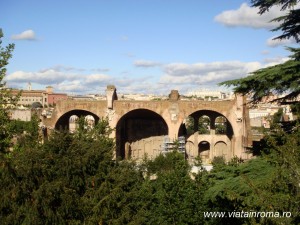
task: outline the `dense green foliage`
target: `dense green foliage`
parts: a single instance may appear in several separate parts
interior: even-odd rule
[[[198,125],[198,133],[201,134],[209,134],[210,132],[210,128],[209,130],[210,124],[210,118],[206,116],[203,116],[199,118]]]
[[[97,139],[93,140],[89,135],[83,135],[79,138],[74,135],[66,133],[57,133],[50,138],[44,145],[23,145],[21,150],[10,153],[9,157],[3,158],[0,169],[1,185],[1,216],[1,224],[65,224],[74,223],[81,224],[84,220],[89,218],[91,213],[90,205],[96,204],[93,200],[95,192],[95,188],[104,181],[110,169],[115,166],[112,160],[112,151],[114,147],[114,142],[105,135],[97,132]]]
[[[14,141],[15,143],[13,147],[14,150],[21,150],[22,148],[29,147],[33,147],[37,146],[41,143],[42,139],[42,135],[41,132],[42,132],[39,127],[39,120],[38,115],[34,113],[32,116],[30,121],[11,120],[8,125],[10,133],[14,134]]]
[[[114,141],[108,137],[111,131],[106,120],[102,120],[92,129],[86,129],[82,120],[78,130],[74,134],[57,132],[46,142],[42,145],[37,144],[23,145],[5,157],[1,159],[0,175],[1,183],[0,215],[2,224],[233,224],[297,224],[300,220],[299,210],[300,194],[299,186],[300,176],[300,131],[288,134],[278,130],[265,138],[260,147],[261,153],[256,159],[243,163],[237,157],[227,164],[222,158],[213,160],[214,169],[207,173],[199,163],[200,172],[192,175],[190,166],[182,153],[174,152],[159,156],[153,160],[146,159],[141,163],[137,164],[129,161],[113,161]],[[291,213],[281,218],[273,217],[243,217],[235,216],[231,218],[213,217],[205,217],[205,212],[272,212],[277,213],[281,216],[285,212]]]
[[[209,134],[210,132],[210,118],[207,116],[203,116],[199,118],[198,123],[198,127],[196,128],[199,134]],[[193,117],[190,116],[186,118],[185,127],[186,125],[186,131],[187,135],[191,135],[195,133],[195,123],[197,123],[197,121],[195,121]]]
[[[246,210],[264,211],[291,212],[292,218],[252,218],[247,221],[246,224],[299,224],[300,194],[300,138],[299,119],[285,124],[281,122],[282,113],[284,112],[280,111],[275,114],[271,128],[260,143],[254,150],[258,152],[259,157],[239,166],[231,167],[225,166],[225,170],[215,173],[213,172],[209,175],[217,177],[223,173],[224,178],[217,182],[209,195],[211,199],[216,199],[211,204],[217,206],[219,203],[223,207],[224,203],[230,207],[237,210],[241,209]],[[268,96],[270,93],[281,94],[285,95],[275,100],[285,104],[291,104],[292,111],[299,117],[300,114],[298,98],[300,93],[300,48],[288,48],[292,53],[289,60],[282,64],[261,69],[252,73],[244,78],[222,82],[221,85],[234,86],[234,91],[245,95],[250,94],[254,103],[261,101],[263,97]],[[261,15],[269,10],[272,6],[276,5],[280,6],[282,10],[287,10],[287,15],[273,19],[281,24],[272,31],[280,30],[284,33],[275,39],[288,39],[292,37],[299,43],[300,21],[300,10],[293,8],[300,0],[252,0],[253,7],[259,7]],[[242,223],[241,219],[238,223]]]
[[[109,138],[109,128],[106,121],[102,120],[98,128],[92,131],[86,131],[82,134],[56,133],[43,145],[26,145],[1,160],[0,174],[1,184],[0,214],[1,224],[234,224],[296,224],[300,222],[299,208],[300,196],[299,184],[300,178],[300,131],[288,135],[279,131],[265,138],[261,146],[261,155],[255,159],[242,163],[237,157],[227,164],[221,160],[214,160],[214,169],[209,172],[202,170],[196,174],[192,175],[190,166],[182,153],[174,152],[159,156],[153,160],[146,160],[138,164],[128,161],[113,161],[114,141]],[[288,211],[289,215],[281,218],[267,217],[257,217],[209,218],[204,216],[204,212],[272,212],[281,214]]]
[[[6,85],[4,81],[4,78],[6,74],[6,67],[8,64],[9,59],[12,57],[12,52],[14,48],[14,44],[9,44],[8,46],[4,47],[1,46],[2,42],[3,32],[2,34],[2,29],[0,27],[0,154],[8,151],[9,146],[11,142],[12,134],[9,130],[8,123],[9,125],[9,117],[7,109],[8,108],[15,103],[14,99],[11,97],[10,92],[6,87]]]
[[[280,30],[284,33],[279,36],[275,38],[278,39],[288,39],[292,37],[296,39],[297,43],[298,42],[300,41],[299,37],[300,29],[299,19],[300,17],[300,10],[296,6],[299,2],[299,0],[251,0],[253,8],[254,7],[258,7],[260,11],[258,12],[261,14],[265,13],[267,11],[272,7],[277,5],[281,7],[281,10],[289,10],[287,14],[283,16],[276,18],[272,20],[275,21],[282,23],[277,27],[271,31],[276,31]]]
[[[300,93],[300,49],[290,48],[288,49],[293,52],[291,59],[284,63],[255,71],[248,76],[244,78],[222,82],[221,85],[234,86],[234,91],[238,93],[251,94],[254,102],[259,102],[263,97],[267,96],[271,93],[280,94],[285,94],[285,96],[277,100],[282,102],[289,101],[293,101]]]

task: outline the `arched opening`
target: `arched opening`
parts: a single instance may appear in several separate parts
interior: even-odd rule
[[[84,128],[88,129],[92,129],[95,125],[95,118],[91,115],[87,115],[86,117],[85,115],[85,120],[86,126],[85,124],[86,127]]]
[[[116,156],[122,158],[136,158],[142,156],[146,154],[150,157],[157,155],[160,152],[162,143],[163,143],[164,136],[168,135],[168,127],[166,123],[162,117],[158,114],[152,111],[145,109],[137,109],[127,113],[121,118],[117,124],[116,131],[116,143],[117,147]]]
[[[211,124],[210,118],[206,115],[204,115],[200,117],[198,121],[198,133],[201,134],[209,134],[210,132],[210,122]]]
[[[190,116],[188,116],[188,117],[184,119],[182,124],[181,124],[178,132],[178,136],[183,136],[188,137],[193,134],[194,134],[195,130],[194,132],[194,118]]]
[[[198,145],[198,154],[204,164],[208,163],[209,159],[210,145],[211,144],[207,141],[201,141]]]
[[[202,116],[194,118],[193,116],[189,116],[186,118],[184,120],[180,127],[178,134],[178,136],[184,136],[188,137],[192,135],[197,132],[200,134],[209,134],[210,132],[210,126],[211,122],[210,121],[210,117],[206,115],[202,115]]]
[[[70,130],[71,116],[72,118],[72,123],[75,124],[76,124],[76,121],[73,120],[76,119],[75,115],[78,118],[83,117],[89,116],[89,115],[93,117],[94,119],[94,124],[97,124],[99,120],[99,117],[95,114],[91,112],[84,110],[72,110],[68,112],[67,112],[60,117],[57,121],[55,125],[55,129],[60,130]],[[73,128],[77,126],[75,125],[71,128]]]
[[[199,135],[211,135],[218,134],[227,135],[228,138],[231,139],[233,135],[233,131],[232,127],[230,123],[225,116],[215,111],[209,110],[199,110],[186,117],[180,127],[178,134],[179,136],[184,135],[185,135],[186,139],[197,133]]]
[[[215,120],[215,133],[218,134],[226,134],[227,132],[227,119],[223,116],[218,116]]]
[[[214,157],[224,157],[225,160],[227,160],[228,156],[228,152],[229,150],[227,144],[224,142],[220,141],[216,143],[214,147]]]
[[[69,120],[69,132],[73,133],[74,132],[75,132],[78,127],[78,123],[79,117],[76,115],[72,115]]]

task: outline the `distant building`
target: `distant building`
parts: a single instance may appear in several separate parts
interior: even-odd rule
[[[70,96],[70,99],[76,100],[91,101],[95,101],[96,99],[92,96],[78,95],[73,95],[75,96]]]
[[[156,97],[152,95],[142,94],[120,94],[120,98],[123,100],[136,100],[149,101],[155,98]]]
[[[270,126],[270,122],[275,113],[277,113],[279,109],[283,108],[283,112],[282,121],[291,121],[295,119],[295,117],[292,112],[289,105],[279,105],[276,103],[260,103],[254,108],[249,109],[250,126],[253,127],[262,127],[269,128]]]
[[[249,118],[252,119],[256,118],[267,117],[271,115],[272,115],[278,111],[278,109],[276,110],[272,110],[272,111],[269,109],[250,109],[249,112]]]
[[[21,90],[21,95],[18,102],[17,103],[18,105],[22,105],[26,106],[31,105],[35,102],[39,102],[40,103],[44,106],[46,103],[47,105],[47,96],[44,91],[40,90]],[[13,96],[17,96],[20,91],[20,90],[15,89],[11,92]]]
[[[18,102],[17,103],[18,105],[31,106],[33,103],[38,102],[43,106],[55,105],[59,100],[66,99],[68,98],[67,94],[63,93],[53,93],[53,88],[50,86],[46,87],[46,90],[32,90],[30,82],[27,89],[28,90],[20,90],[14,89],[12,90],[12,94],[13,96],[17,96],[20,91],[21,91],[21,95]]]
[[[191,91],[186,94],[186,96],[194,96],[205,99],[205,98],[209,98],[209,97],[211,98],[226,99],[230,97],[229,93],[222,92],[220,91],[204,90],[200,90],[196,91]]]
[[[51,106],[55,105],[59,100],[67,99],[68,98],[67,94],[63,93],[53,93],[53,87],[49,86],[46,87],[47,103],[50,107]]]

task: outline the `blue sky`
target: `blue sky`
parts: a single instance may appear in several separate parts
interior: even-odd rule
[[[26,88],[29,81],[35,89],[43,89],[49,85],[53,86],[56,92],[64,92],[76,94],[97,93],[103,94],[108,84],[115,84],[119,93],[169,94],[171,89],[177,89],[182,94],[192,90],[207,89],[221,89],[216,85],[221,81],[243,77],[253,71],[263,67],[283,62],[287,59],[289,52],[285,50],[285,46],[295,46],[293,40],[278,42],[270,40],[277,34],[269,31],[277,25],[269,22],[273,18],[283,14],[278,8],[272,8],[269,13],[262,16],[257,15],[257,9],[249,7],[250,1],[235,0],[227,1],[213,0],[209,1],[189,0],[75,0],[60,1],[56,0],[48,1],[28,0],[24,1],[16,0],[1,0],[0,5],[0,27],[4,32],[3,45],[15,42],[15,50],[9,64],[6,79],[8,86],[22,88]]]

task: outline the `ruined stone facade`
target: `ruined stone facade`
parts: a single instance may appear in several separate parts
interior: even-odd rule
[[[247,159],[252,156],[246,150],[252,143],[250,138],[249,113],[243,96],[237,95],[232,100],[212,101],[206,101],[196,100],[186,101],[180,100],[178,91],[173,90],[169,96],[170,100],[152,101],[135,101],[117,100],[116,88],[110,84],[107,89],[107,101],[84,101],[66,100],[58,102],[51,119],[44,119],[44,124],[49,128],[57,128],[61,127],[69,129],[69,121],[72,116],[85,116],[92,115],[95,119],[95,124],[101,118],[107,118],[111,127],[115,128],[112,136],[116,141],[116,147],[115,156],[123,158],[142,159],[146,154],[148,158],[153,158],[162,152],[163,147],[166,143],[166,140],[173,141],[177,140],[179,136],[185,137],[185,154],[187,159],[192,161],[199,155],[205,164],[209,164],[215,156],[223,156],[227,161],[235,156]],[[206,131],[202,133],[199,130],[199,121],[204,118],[206,122],[205,127]],[[192,119],[193,123],[189,123]]]

